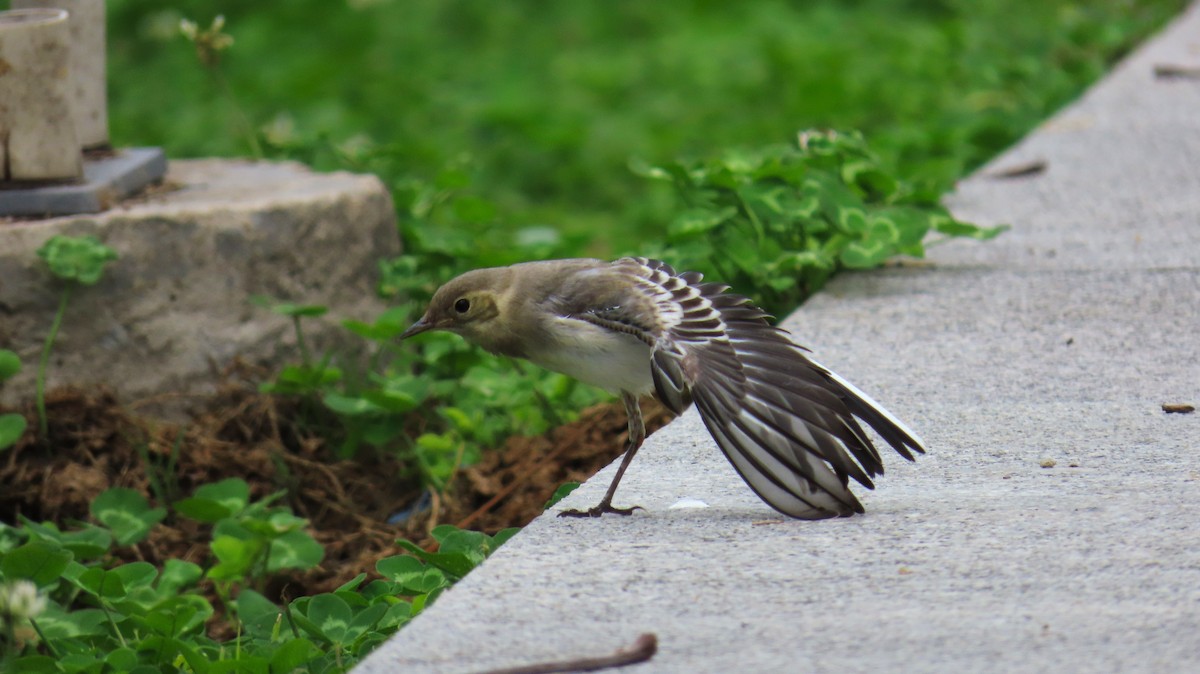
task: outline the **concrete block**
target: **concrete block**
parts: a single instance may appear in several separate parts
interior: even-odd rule
[[[296,360],[289,322],[249,303],[254,294],[331,307],[330,320],[310,322],[305,336],[316,341],[341,333],[338,317],[372,318],[384,306],[375,293],[377,259],[400,251],[393,206],[388,190],[373,176],[339,173],[317,174],[298,164],[209,159],[171,162],[167,190],[95,215],[32,220],[0,220],[0,347],[17,351],[28,367],[0,388],[0,400],[9,403],[32,395],[34,366],[57,305],[60,285],[35,252],[53,235],[94,235],[120,254],[97,285],[74,291],[52,358],[48,384],[107,384],[127,401],[164,392],[202,394],[215,382],[213,371],[237,356],[271,365]]]

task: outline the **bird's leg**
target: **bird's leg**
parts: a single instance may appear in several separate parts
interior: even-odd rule
[[[561,517],[599,517],[606,513],[629,515],[642,506],[635,506],[628,508],[619,508],[612,506],[612,500],[623,475],[645,438],[645,427],[638,396],[627,392],[622,392],[622,399],[628,416],[629,442],[627,450],[605,495],[598,505],[586,510],[565,510],[557,514]]]

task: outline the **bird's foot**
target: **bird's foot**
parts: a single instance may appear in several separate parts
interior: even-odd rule
[[[610,503],[602,503],[587,510],[566,510],[558,512],[558,517],[600,517],[604,514],[609,513],[625,516],[629,516],[636,510],[646,510],[640,506],[634,506],[627,508],[620,508],[612,506]]]

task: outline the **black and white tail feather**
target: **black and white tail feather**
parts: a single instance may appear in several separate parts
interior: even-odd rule
[[[632,276],[637,290],[656,305],[657,325],[638,326],[639,337],[651,346],[653,382],[660,400],[678,414],[694,402],[709,432],[743,479],[764,501],[782,513],[796,518],[815,519],[864,512],[861,504],[848,487],[849,477],[868,488],[874,488],[871,478],[884,472],[880,455],[859,422],[863,421],[903,457],[913,461],[913,452],[924,453],[919,437],[859,389],[814,361],[746,297],[727,292],[728,286],[702,282],[702,276],[694,272],[679,274],[664,262],[642,258],[623,258],[613,266]],[[603,317],[630,327],[622,316]]]

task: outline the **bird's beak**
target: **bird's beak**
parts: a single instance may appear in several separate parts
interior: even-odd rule
[[[399,339],[403,340],[409,337],[434,329],[434,325],[426,320],[426,317],[422,317],[401,334]]]

